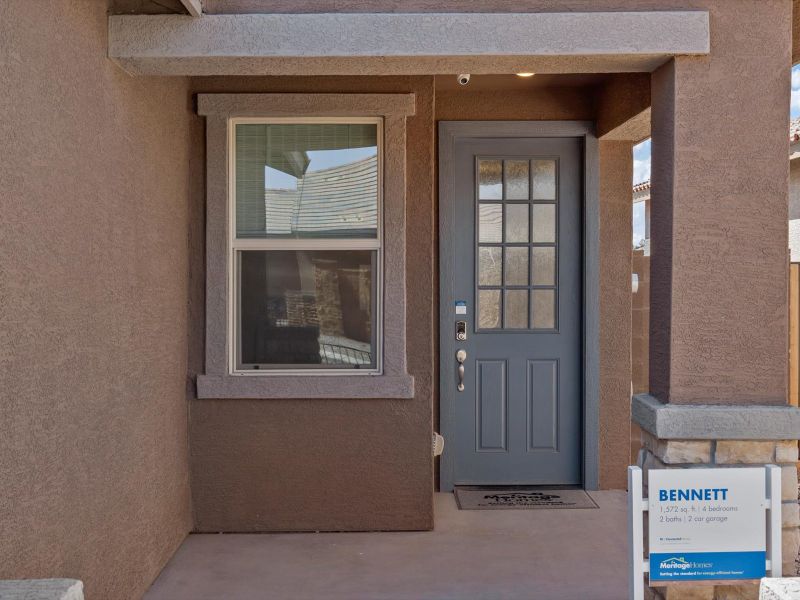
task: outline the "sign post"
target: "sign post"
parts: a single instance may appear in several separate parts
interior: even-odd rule
[[[682,581],[714,581],[759,579],[769,572],[772,577],[781,577],[781,560],[780,467],[769,465],[763,468],[653,469],[648,471],[648,498],[643,498],[642,472],[639,467],[629,466],[628,477],[630,599],[638,600],[644,599],[644,574],[648,573],[648,584],[664,584]],[[644,512],[648,514],[648,558],[644,556]]]

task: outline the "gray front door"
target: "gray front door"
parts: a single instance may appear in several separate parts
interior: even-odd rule
[[[579,138],[479,138],[458,139],[455,143],[450,181],[444,177],[442,194],[451,198],[451,223],[442,223],[442,269],[441,328],[443,352],[453,353],[442,358],[442,409],[451,411],[455,439],[446,439],[453,484],[582,484],[582,355],[582,254],[581,250],[582,142]],[[460,350],[466,353],[461,366],[456,355]],[[458,339],[462,327],[467,339]],[[463,365],[463,380],[458,368]]]

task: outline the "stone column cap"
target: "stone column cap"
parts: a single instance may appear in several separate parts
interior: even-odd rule
[[[48,579],[6,580],[0,580],[0,597],[4,600],[84,600],[83,584],[80,580],[63,578]]]
[[[765,578],[761,580],[759,600],[790,600],[793,598],[798,598],[800,593],[800,578]]]
[[[660,439],[713,440],[791,440],[800,438],[800,408],[791,406],[757,405],[701,405],[667,404],[648,394],[633,395],[632,404],[632,419],[643,429]]]

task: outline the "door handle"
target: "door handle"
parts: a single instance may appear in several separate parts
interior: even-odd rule
[[[457,388],[459,392],[463,392],[465,388],[464,384],[465,368],[464,363],[467,357],[467,354],[465,350],[459,349],[456,354],[456,359],[459,364],[458,367],[458,372],[459,382]]]

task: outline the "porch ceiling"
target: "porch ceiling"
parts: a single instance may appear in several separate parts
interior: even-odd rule
[[[709,20],[707,11],[644,11],[640,12],[502,13],[457,13],[263,14],[207,15],[197,18],[178,15],[117,15],[109,17],[109,57],[134,75],[406,75],[468,72],[478,74],[530,71],[540,73],[649,72],[672,56],[709,53]]]

